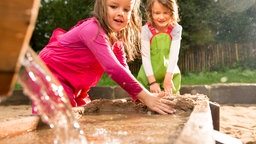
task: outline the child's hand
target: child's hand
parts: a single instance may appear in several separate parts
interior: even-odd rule
[[[160,93],[161,91],[161,89],[158,83],[153,83],[155,84],[150,85],[150,92],[155,93]]]
[[[156,94],[148,93],[145,91],[143,91],[138,94],[138,97],[142,103],[143,102],[146,105],[152,110],[158,112],[160,114],[172,114],[176,112],[176,111],[173,107],[175,104],[169,100],[163,98],[165,95],[165,93],[163,92]]]
[[[164,84],[164,91],[169,95],[173,94],[172,93],[172,91],[176,91],[174,84],[172,80],[173,79],[167,78],[165,78],[164,82],[163,86]]]

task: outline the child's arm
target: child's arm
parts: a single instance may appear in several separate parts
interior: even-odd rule
[[[176,91],[174,90],[176,90],[174,84],[172,80],[173,78],[173,73],[167,72],[165,76],[164,83],[164,90],[167,94],[168,92],[168,95],[172,94],[172,90]]]
[[[172,79],[173,79],[173,75],[176,71],[177,73],[177,68],[178,59],[180,48],[181,38],[182,28],[178,23],[173,29],[171,33],[172,37],[172,42],[170,48],[169,63],[165,77],[164,82],[164,91],[171,94],[173,89],[174,91],[175,89]]]
[[[151,63],[150,46],[150,39],[152,35],[147,25],[146,25],[142,27],[142,31],[141,46],[141,51],[142,61],[142,65],[145,71],[147,77],[148,76],[152,76],[153,74],[153,69]],[[149,83],[151,82],[150,80]]]
[[[129,69],[129,67],[127,63],[127,60],[125,51],[123,46],[121,42],[116,42],[113,47],[114,47],[113,50],[114,53],[119,62],[127,69]]]
[[[154,93],[158,93],[161,92],[161,89],[159,84],[157,83],[155,78],[154,75],[150,75],[152,76],[147,76],[149,84],[150,90],[150,92]]]
[[[167,69],[167,73],[168,72],[174,73],[175,69],[176,65],[177,66],[179,54],[180,48],[181,38],[182,28],[178,23],[173,29],[171,33],[172,37],[172,42],[170,47],[169,64]]]

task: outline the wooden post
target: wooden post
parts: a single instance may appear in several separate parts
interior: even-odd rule
[[[215,130],[219,131],[220,129],[220,105],[216,103],[214,103],[210,101],[209,101],[212,118],[213,124],[214,131]]]

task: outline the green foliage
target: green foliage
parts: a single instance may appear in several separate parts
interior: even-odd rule
[[[210,44],[214,42],[229,42],[252,41],[256,39],[256,4],[253,5],[244,10],[239,12],[235,12],[231,11],[232,5],[228,4],[223,5],[223,1],[211,0],[178,0],[179,7],[179,11],[181,20],[180,24],[183,26],[182,43],[181,49],[187,49],[196,48],[197,46],[201,46]],[[67,30],[69,29],[80,20],[92,16],[94,1],[95,0],[41,0],[41,6],[39,12],[37,23],[32,37],[31,44],[32,48],[36,51],[41,50],[47,43],[50,37],[53,30],[58,27]],[[141,9],[143,17],[145,23],[145,12],[144,5],[146,2],[146,0],[142,0]]]
[[[256,3],[247,1],[227,1],[230,3],[225,3],[226,1],[210,0],[206,0],[202,1],[198,0],[179,0],[181,23],[183,27],[182,43],[181,49],[196,48],[197,46],[201,46],[208,45],[212,43],[220,43],[224,42],[227,43],[255,41],[256,37]],[[239,11],[234,11],[235,8],[239,9]],[[243,8],[245,4],[248,7]]]
[[[182,25],[183,29],[182,35],[181,50],[180,54],[189,49],[193,49],[195,50],[199,47],[203,47],[207,48],[207,46],[213,43],[225,43],[250,42],[255,42],[256,36],[256,3],[249,3],[249,1],[236,1],[240,4],[248,3],[247,7],[238,11],[234,11],[234,8],[239,8],[244,5],[234,5],[237,3],[224,3],[227,1],[211,0],[178,0],[180,16],[181,20],[180,24]],[[53,30],[57,28],[61,28],[68,30],[80,20],[93,16],[92,13],[94,4],[94,0],[41,0],[41,5],[35,29],[30,43],[32,48],[37,52],[41,50],[48,42]],[[243,68],[256,67],[255,61],[248,62],[237,63],[238,66],[242,66]],[[145,11],[144,7],[147,0],[142,0],[141,9],[142,15],[145,23]],[[218,66],[214,66],[217,70],[223,67],[222,65]]]
[[[215,40],[216,28],[217,28],[219,24],[217,20],[216,20],[219,16],[215,14],[218,13],[218,7],[217,3],[212,0],[206,0],[202,1],[196,0],[181,0],[177,2],[179,2],[180,10],[180,14],[181,20],[180,24],[182,25],[183,29],[182,41],[182,45],[181,49],[187,48],[191,48],[196,46],[200,46],[208,44],[214,41]]]
[[[48,42],[53,30],[57,28],[64,28],[62,29],[67,30],[69,29],[78,22],[78,21],[91,16],[93,8],[94,2],[94,0],[89,0],[91,1],[85,0],[41,0],[41,5],[39,10],[39,14],[37,20],[36,26],[30,43],[32,47],[35,51],[38,51],[42,49]]]

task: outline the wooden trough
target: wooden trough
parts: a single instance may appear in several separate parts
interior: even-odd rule
[[[190,115],[181,132],[178,133],[178,136],[174,143],[172,141],[172,144],[215,144],[215,140],[213,134],[214,130],[213,129],[213,125],[210,106],[209,105],[209,101],[203,97],[202,99],[200,98],[196,103]],[[0,121],[0,132],[2,131],[4,135],[0,135],[0,143],[4,143],[13,138],[15,139],[15,137],[25,133],[28,131],[35,130],[40,131],[41,129],[42,123],[38,118],[40,117],[33,115],[26,115],[28,116],[19,117],[6,121]],[[74,113],[77,114],[77,113],[81,114],[85,111],[86,107],[87,106],[83,107],[78,107],[73,109]],[[20,97],[24,97],[25,101],[29,101],[30,100],[26,98],[26,96],[19,95],[13,98],[21,101]],[[151,124],[157,126],[159,123],[161,126],[161,121],[155,121],[157,122]],[[31,138],[28,142],[29,143],[37,142]],[[108,108],[108,110],[115,110],[115,104],[112,108]],[[15,129],[10,129],[10,126],[11,124],[11,127],[15,127]],[[8,104],[8,101],[2,104]],[[49,143],[46,141],[44,141],[44,143]],[[19,138],[17,138],[23,140],[19,136]],[[5,119],[11,119],[9,118],[5,117],[7,118]],[[161,131],[158,132],[161,133]],[[113,100],[108,100],[111,101]],[[18,109],[17,112],[18,114]]]
[[[174,107],[178,110],[187,111],[191,110],[192,105],[193,109],[190,115],[181,132],[177,138],[173,144],[215,144],[215,140],[213,134],[214,131],[212,114],[209,101],[206,95],[191,95],[186,95],[178,96],[173,100],[177,100],[177,105]],[[148,109],[141,110],[138,105],[130,106],[134,104],[133,103],[119,102],[115,100],[105,100],[105,102],[101,102],[101,98],[94,103],[94,101],[83,107],[74,108],[74,112],[82,115],[90,113],[96,113],[100,114],[109,113],[122,113],[126,111],[128,112],[138,111],[142,112],[143,111],[148,111]],[[157,126],[162,124],[162,120],[155,121],[153,125]],[[218,106],[212,104],[213,107],[218,108]]]
[[[0,0],[0,15],[1,19],[0,28],[0,36],[1,34],[0,43],[0,102],[3,96],[10,96],[11,94],[17,78],[17,73],[21,65],[21,61],[25,54],[26,50],[29,46],[29,44],[35,25],[37,17],[40,4],[40,0]]]

